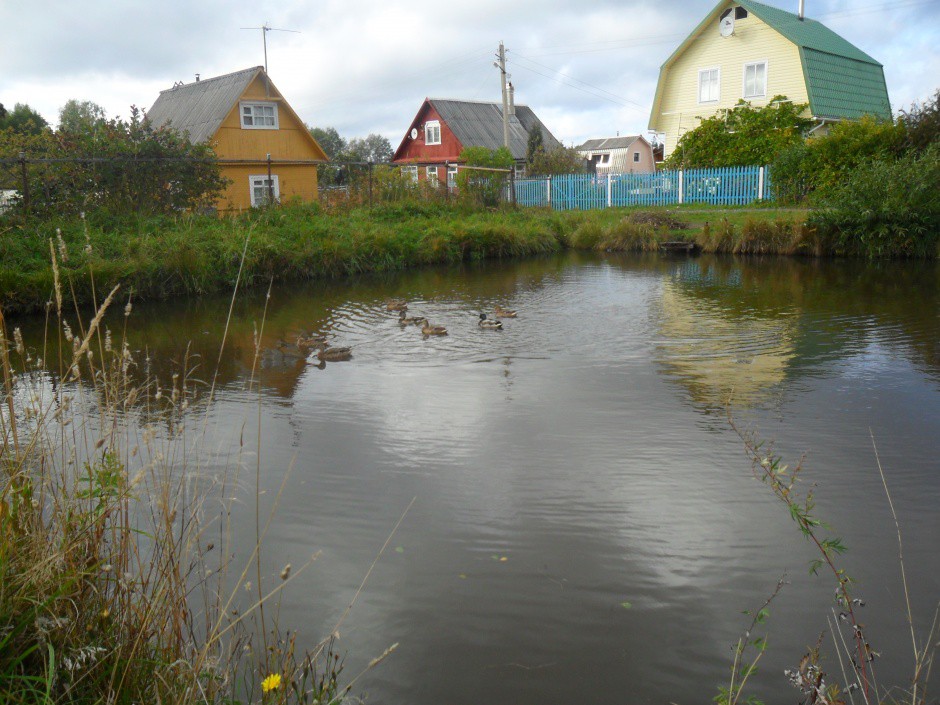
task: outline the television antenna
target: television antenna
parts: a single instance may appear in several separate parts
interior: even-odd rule
[[[265,22],[261,27],[244,27],[239,29],[246,30],[261,30],[262,32],[264,53],[264,62],[265,74],[268,74],[268,62],[267,55],[266,36],[269,31],[276,31],[296,33],[301,33],[300,31],[287,29],[272,28]]]

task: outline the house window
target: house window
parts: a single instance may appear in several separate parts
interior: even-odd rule
[[[735,8],[735,20],[739,20],[747,18],[748,14],[747,10],[741,6]]]
[[[429,184],[436,186],[438,183],[438,166],[427,166],[426,169],[426,178]]]
[[[637,164],[640,160],[640,153],[636,151],[634,152],[633,153],[633,161]]]
[[[766,96],[767,61],[748,63],[744,65],[744,87],[743,94],[744,98],[762,97]]]
[[[709,103],[718,102],[720,98],[720,68],[714,68],[712,69],[704,69],[699,71],[699,103]]]
[[[409,180],[413,183],[417,183],[418,179],[418,166],[403,166],[401,169],[402,176],[407,180]]]
[[[596,166],[605,166],[609,165],[610,161],[610,154],[601,154],[596,156]]]
[[[441,144],[441,136],[440,121],[428,121],[425,125],[425,145],[437,145]]]
[[[456,186],[456,182],[458,171],[458,166],[454,165],[448,165],[447,172],[447,183],[448,187],[452,188]]]
[[[271,175],[270,180],[266,174],[264,175],[249,175],[251,207],[259,207],[267,205],[272,202],[277,203],[279,200],[279,184],[277,175]],[[273,201],[271,198],[273,194]]]
[[[516,163],[514,166],[514,177],[518,179],[519,178],[524,178],[526,175],[526,165],[523,163]]]
[[[258,103],[244,103],[240,103],[241,127],[244,129],[278,129],[278,118],[277,105],[273,103],[258,102]]]

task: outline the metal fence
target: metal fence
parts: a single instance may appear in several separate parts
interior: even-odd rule
[[[577,174],[515,180],[515,203],[524,206],[549,206],[557,210],[583,210],[632,206],[661,206],[695,203],[718,205],[742,205],[771,198],[769,172],[766,167],[730,167],[726,168],[670,171],[641,174],[609,174],[603,175]]]

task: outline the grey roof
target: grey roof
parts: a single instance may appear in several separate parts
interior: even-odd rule
[[[594,139],[588,140],[576,148],[579,151],[597,151],[619,149],[627,148],[641,136],[638,135]]]
[[[428,100],[464,147],[482,146],[494,151],[503,145],[502,103],[432,98]],[[514,159],[526,159],[528,137],[531,129],[538,128],[542,131],[544,148],[549,151],[562,146],[528,106],[515,104],[515,115],[509,115],[509,134],[510,150]]]
[[[147,115],[153,125],[159,127],[169,122],[176,130],[188,132],[190,141],[195,145],[213,137],[232,108],[254,78],[264,70],[260,65],[251,68],[217,77],[201,80],[162,91]]]

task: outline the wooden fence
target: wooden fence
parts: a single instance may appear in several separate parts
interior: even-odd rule
[[[641,174],[610,174],[604,175],[578,174],[514,180],[515,202],[522,206],[549,206],[558,210],[581,210],[631,206],[661,206],[694,203],[717,205],[742,205],[771,198],[769,171],[766,167],[730,167],[726,168],[670,171]]]

